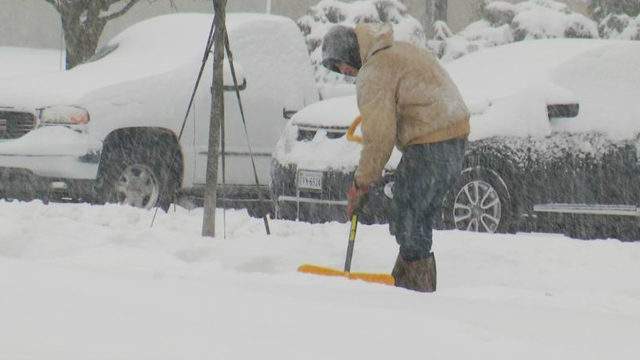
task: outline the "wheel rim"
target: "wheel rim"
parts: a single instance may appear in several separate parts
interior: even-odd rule
[[[456,228],[460,230],[479,232],[487,232],[492,233],[496,232],[501,220],[501,200],[496,190],[489,183],[479,180],[467,183],[457,194],[454,202],[453,217]]]
[[[154,173],[148,166],[139,164],[129,166],[123,171],[115,185],[116,200],[121,204],[140,208],[149,209],[156,205],[159,197],[159,183]]]

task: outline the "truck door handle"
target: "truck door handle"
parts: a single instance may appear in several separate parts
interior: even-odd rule
[[[237,88],[238,91],[242,91],[246,89],[247,85],[247,80],[245,79],[244,78],[242,84],[239,84]],[[235,92],[236,90],[236,86],[234,85],[227,85],[223,86],[223,91],[231,91]]]

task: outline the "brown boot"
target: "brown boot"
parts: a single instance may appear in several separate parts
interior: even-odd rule
[[[432,252],[427,258],[414,261],[405,261],[399,254],[391,275],[395,278],[395,286],[421,292],[434,292],[436,289],[436,283],[437,277],[435,256]]]

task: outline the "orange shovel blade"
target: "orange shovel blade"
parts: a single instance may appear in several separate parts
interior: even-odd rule
[[[339,270],[313,265],[306,264],[300,266],[298,269],[299,272],[323,276],[333,276],[344,277],[353,280],[361,280],[366,282],[377,283],[394,286],[395,284],[395,280],[392,275],[386,274],[362,273],[348,273]]]

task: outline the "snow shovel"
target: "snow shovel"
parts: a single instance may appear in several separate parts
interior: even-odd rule
[[[363,273],[351,273],[351,263],[353,255],[354,245],[356,235],[358,220],[358,215],[354,213],[351,219],[351,225],[348,242],[344,271],[309,264],[301,265],[298,269],[299,272],[324,276],[333,276],[344,277],[353,280],[361,280],[367,282],[378,283],[395,286],[395,280],[391,275],[387,274]]]

